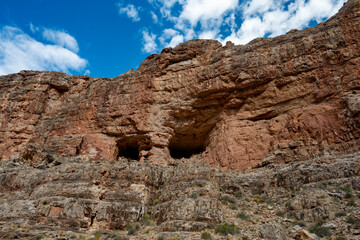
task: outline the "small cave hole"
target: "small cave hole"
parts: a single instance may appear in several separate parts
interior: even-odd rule
[[[139,157],[139,145],[136,143],[118,143],[118,148],[119,150],[118,157],[129,158],[127,159],[137,160]]]
[[[129,137],[123,138],[117,141],[118,149],[118,158],[120,157],[129,159],[134,160],[139,160],[140,151],[149,148],[148,146],[149,142],[147,137],[136,136],[134,137]]]
[[[205,151],[205,143],[207,138],[207,134],[197,133],[199,134],[175,134],[171,140],[169,144],[169,148],[170,154],[173,159],[190,158],[194,155],[200,154]]]

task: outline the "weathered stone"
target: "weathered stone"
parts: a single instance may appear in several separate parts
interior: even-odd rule
[[[0,78],[0,238],[50,239],[62,236],[55,231],[72,230],[65,239],[74,239],[75,233],[105,230],[109,233],[121,231],[127,226],[140,223],[142,232],[131,239],[157,239],[160,231],[169,232],[183,231],[184,239],[200,239],[199,233],[184,233],[188,231],[199,232],[206,228],[214,235],[214,227],[226,223],[238,225],[240,232],[233,239],[248,235],[250,239],[317,239],[305,230],[324,220],[334,236],[343,235],[350,239],[357,239],[360,197],[360,123],[359,119],[360,59],[360,0],[349,0],[337,15],[313,28],[300,31],[291,31],[283,36],[267,39],[257,39],[246,45],[222,44],[209,40],[193,40],[148,57],[136,71],[130,71],[113,79],[70,76],[65,73],[25,71]],[[43,229],[53,231],[44,237]],[[115,238],[107,234],[102,239]]]
[[[261,226],[260,231],[260,233],[262,238],[268,240],[285,240],[287,239],[283,229],[282,226],[276,223],[269,223]]]
[[[315,240],[320,239],[315,235],[310,233],[306,230],[302,229],[303,230],[300,230],[297,234],[295,238],[297,240]]]
[[[208,162],[211,166],[232,169],[246,169],[273,163],[284,163],[338,153],[349,153],[359,151],[359,95],[360,81],[359,68],[360,60],[359,0],[352,0],[347,2],[338,14],[315,27],[300,31],[291,31],[285,35],[273,38],[255,40],[246,45],[227,44],[223,47],[218,41],[206,40],[192,40],[148,57],[136,71],[130,71],[113,79],[82,76],[71,76],[62,73],[25,71],[15,74],[0,77],[0,152],[3,160],[19,157],[25,147],[30,144],[43,148],[57,156],[78,156],[90,160],[114,160],[124,158],[161,163],[198,160]]]

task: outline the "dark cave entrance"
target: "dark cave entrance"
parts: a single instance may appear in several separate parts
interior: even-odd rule
[[[189,158],[193,156],[193,155],[200,154],[205,151],[207,138],[208,138],[208,132],[196,132],[198,133],[188,134],[184,134],[176,133],[172,138],[170,141],[168,148],[169,148],[170,154],[173,159]]]
[[[122,138],[117,141],[118,149],[118,159],[119,157],[126,158],[132,160],[139,160],[140,156],[140,151],[144,150],[148,150],[151,148],[149,139],[145,136],[129,136],[131,137],[126,137]]]

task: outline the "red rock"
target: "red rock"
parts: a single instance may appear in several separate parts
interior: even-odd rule
[[[280,163],[307,159],[326,154],[349,153],[359,151],[360,46],[360,0],[349,0],[337,15],[315,27],[300,31],[292,31],[276,38],[256,39],[246,45],[236,46],[230,43],[223,46],[217,41],[207,40],[194,40],[181,44],[175,48],[165,48],[162,53],[149,56],[136,71],[130,71],[113,79],[70,76],[62,73],[27,71],[0,77],[0,152],[3,160],[17,157],[30,144],[44,148],[54,154],[73,156],[78,155],[94,160],[116,160],[119,156],[160,163],[165,163],[177,158],[205,161],[213,166],[236,169],[244,169],[275,162]]]

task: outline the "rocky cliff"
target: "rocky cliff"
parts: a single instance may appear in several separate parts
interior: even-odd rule
[[[194,40],[181,44],[175,48],[164,49],[161,54],[150,55],[135,72],[131,70],[114,79],[92,78],[85,76],[71,76],[61,73],[24,71],[17,74],[0,77],[0,94],[1,122],[0,149],[3,160],[17,157],[28,144],[43,147],[55,155],[82,156],[91,160],[115,160],[122,157],[157,163],[194,159],[209,163],[213,166],[231,169],[245,169],[264,164],[309,159],[319,155],[359,151],[360,46],[359,1],[349,1],[337,15],[313,28],[302,31],[293,30],[283,36],[265,39],[256,39],[246,45],[236,46],[229,42],[224,47],[218,41],[204,40]]]
[[[311,239],[312,235],[302,228],[317,223],[320,228],[325,220],[333,234],[344,235],[355,240],[360,226],[359,207],[360,167],[360,0],[349,0],[336,16],[314,27],[301,31],[293,30],[280,37],[254,40],[246,45],[235,45],[229,42],[224,46],[213,40],[192,40],[148,57],[136,71],[131,70],[113,79],[72,76],[63,73],[27,71],[0,77],[0,238],[30,238],[40,236],[61,237],[59,232],[46,235],[41,229],[54,231],[73,230],[65,239],[72,239],[79,232],[95,229],[116,231],[136,223],[145,226],[144,234],[134,239],[150,239],[149,232],[182,232],[179,237],[185,239],[195,239],[200,237],[187,232],[210,229],[227,221],[242,226],[241,233],[255,239]]]

